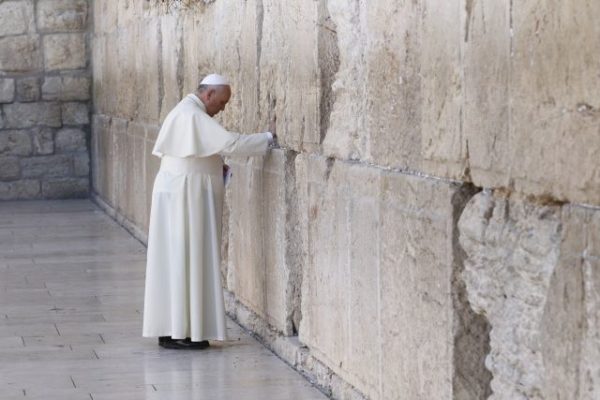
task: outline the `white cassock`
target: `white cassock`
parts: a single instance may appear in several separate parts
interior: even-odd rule
[[[190,338],[194,341],[227,339],[224,304],[220,270],[220,249],[224,192],[222,155],[264,155],[273,136],[269,132],[250,135],[243,135],[226,131],[221,125],[206,113],[205,106],[195,94],[189,94],[167,116],[160,131],[152,154],[161,157],[161,165],[153,186],[148,243],[143,329],[143,337],[170,336],[175,339]]]

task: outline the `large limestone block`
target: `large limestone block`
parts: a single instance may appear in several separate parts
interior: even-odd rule
[[[60,153],[75,152],[81,152],[87,150],[87,134],[83,131],[79,129],[71,128],[65,128],[56,132],[55,139],[55,150]]]
[[[31,137],[33,146],[33,150],[34,154],[39,155],[46,155],[54,153],[54,129],[46,127],[37,127],[30,130]]]
[[[0,71],[7,72],[32,72],[42,69],[42,63],[41,51],[39,43],[39,36],[35,35],[22,35],[18,36],[12,36],[0,38]]]
[[[17,0],[15,1],[5,1],[0,4],[0,36],[9,35],[18,35],[34,31],[34,12],[33,1],[29,0]]]
[[[160,105],[162,98],[162,94],[159,87],[160,83],[159,69],[160,57],[160,20],[155,18],[146,20],[145,19],[143,24],[138,24],[134,43],[145,43],[143,47],[137,46],[135,57],[135,68],[133,73],[136,79],[136,91],[135,96],[140,98],[137,109],[137,118],[142,121],[150,123],[159,123]]]
[[[44,59],[45,70],[72,69],[85,68],[87,63],[86,50],[86,41],[85,34],[56,34],[52,35],[46,35],[43,37]]]
[[[0,155],[0,181],[9,181],[17,179],[21,177],[19,158],[12,156],[4,156]]]
[[[39,198],[40,194],[40,182],[36,180],[25,179],[12,182],[0,182],[0,200],[32,199]]]
[[[43,32],[63,32],[84,31],[87,24],[88,6],[88,1],[84,0],[39,0],[37,6],[37,25],[39,30]]]
[[[113,204],[112,200],[113,192],[113,171],[112,167],[114,155],[113,152],[113,136],[111,126],[111,119],[103,115],[94,115],[92,121],[91,159],[92,177],[92,184],[93,190],[109,203]]]
[[[42,98],[45,100],[61,100],[66,101],[87,100],[91,97],[90,88],[91,80],[88,76],[70,75],[66,75],[62,76],[55,76],[45,77],[42,86]]]
[[[365,18],[367,5],[363,2],[354,1],[350,3],[342,0],[331,0],[326,3],[331,20],[335,26],[339,56],[339,69],[335,75],[335,79],[331,88],[335,101],[330,108],[330,115],[328,128],[322,140],[324,154],[334,156],[343,159],[359,159],[365,150],[365,141],[364,134],[366,130],[365,111],[367,99],[365,95],[366,87],[366,69],[364,63],[364,56],[367,43],[367,28]]]
[[[131,165],[132,170],[130,172],[132,185],[131,192],[132,199],[130,204],[132,208],[131,213],[132,220],[137,226],[146,231],[148,225],[147,221],[149,216],[146,201],[147,193],[146,166],[145,140],[147,128],[146,126],[133,123],[128,124],[128,133],[131,137],[132,154],[128,155],[132,158]]]
[[[0,79],[0,103],[10,103],[14,100],[15,92],[15,83],[14,79]]]
[[[597,289],[597,257],[590,254],[598,242],[595,221],[600,213],[594,210],[573,206],[543,205],[517,197],[507,198],[487,191],[475,196],[467,206],[459,221],[460,241],[466,253],[464,277],[470,302],[476,312],[485,314],[491,325],[490,342],[491,350],[485,363],[493,375],[491,400],[510,399],[591,399],[599,393],[600,363],[594,356],[599,353],[597,299],[594,294]]]
[[[300,340],[334,371],[371,398],[452,398],[453,350],[452,256],[452,198],[456,191],[455,185],[439,181],[389,172],[358,164],[336,162],[315,156],[299,156],[297,161],[299,202],[303,206],[301,217],[305,249],[302,289],[302,321],[300,327]]]
[[[510,31],[510,19],[508,1],[485,0],[485,1],[468,1],[465,9],[464,56],[464,94],[463,125],[465,145],[468,151],[468,161],[473,179],[478,185],[486,187],[501,185],[505,181],[501,178],[509,168],[508,161],[510,116],[509,111],[510,69],[509,58],[511,36]]]
[[[16,85],[17,101],[22,102],[28,102],[39,101],[41,98],[41,92],[40,79],[37,77],[25,77],[27,78],[18,79]]]
[[[16,103],[4,105],[3,108],[5,119],[4,128],[28,128],[38,125],[42,125],[52,127],[61,127],[61,113],[60,104],[51,102],[40,102],[38,103]]]
[[[42,156],[26,158],[22,158],[21,161],[22,177],[27,178],[56,177],[61,177],[70,176],[72,172],[72,160],[70,156],[66,155],[50,155],[46,156]]]
[[[84,125],[89,124],[89,108],[86,103],[74,102],[61,103],[62,119],[63,125]]]
[[[288,219],[295,211],[286,201],[286,182],[295,179],[287,174],[291,171],[285,167],[295,161],[292,154],[277,150],[262,158],[232,159],[230,163],[233,173],[233,178],[227,193],[229,213],[229,251],[228,255],[229,267],[227,278],[228,289],[236,294],[237,298],[266,320],[272,326],[285,334],[292,334],[292,319],[297,303],[293,300],[294,286],[300,285],[298,281],[291,281],[291,277],[297,277],[290,269],[299,267],[290,263],[286,249],[286,242],[293,233],[294,226],[288,224]]]
[[[422,111],[422,142],[421,151],[425,160],[443,163],[459,163],[465,155],[461,139],[461,117],[463,74],[461,68],[461,8],[452,2],[440,2],[432,0],[425,0],[422,5],[424,10],[421,22],[422,28],[420,32],[421,38],[421,86],[423,102]]]
[[[160,54],[161,58],[162,82],[159,83],[162,89],[162,97],[160,103],[161,106],[159,118],[162,122],[168,113],[179,101],[183,95],[182,91],[183,79],[183,28],[182,19],[175,16],[168,15],[160,18],[160,31],[161,43]]]
[[[597,162],[600,146],[600,136],[597,131],[600,118],[597,108],[600,103],[600,83],[595,72],[600,68],[600,60],[596,56],[600,51],[600,41],[587,39],[599,33],[596,15],[600,14],[600,3],[588,0],[565,3],[548,0],[542,2],[532,1],[519,2],[512,5],[513,31],[511,77],[512,83],[510,144],[511,176],[514,180],[516,189],[536,194],[550,194],[556,198],[585,203],[600,204],[600,167]]]
[[[414,168],[419,165],[421,141],[421,110],[422,106],[420,61],[421,37],[419,33],[421,5],[417,2],[405,1],[391,2],[384,0],[369,2],[366,17],[369,31],[368,46],[365,51],[367,72],[366,77],[368,84],[366,88],[367,106],[365,135],[368,135],[368,151],[365,155],[365,159],[380,165],[410,167]]]
[[[55,179],[42,182],[42,197],[49,199],[74,198],[86,198],[89,193],[89,180],[86,176],[85,178],[67,178]]]
[[[32,145],[31,140],[26,131],[16,130],[10,130],[6,131],[0,131],[0,155],[27,156],[32,154]]]

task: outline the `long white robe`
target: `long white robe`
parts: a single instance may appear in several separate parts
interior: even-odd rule
[[[227,339],[223,296],[220,272],[220,251],[224,189],[221,155],[263,155],[267,152],[270,133],[243,135],[227,131],[208,115],[202,102],[192,93],[183,99],[167,116],[162,126],[152,154],[161,157],[161,166],[154,183],[149,228],[143,325],[143,337],[171,336],[176,339],[189,337],[194,341]]]

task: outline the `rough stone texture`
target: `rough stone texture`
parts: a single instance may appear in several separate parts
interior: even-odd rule
[[[265,158],[236,159],[229,161],[234,177],[231,182],[227,196],[232,199],[229,205],[230,211],[228,262],[230,266],[227,276],[228,289],[236,293],[242,303],[246,304],[275,328],[287,335],[293,334],[295,329],[293,317],[299,313],[299,304],[296,300],[300,284],[298,271],[300,267],[293,253],[286,248],[286,244],[296,232],[297,224],[290,223],[297,211],[293,207],[293,203],[287,201],[286,190],[295,189],[283,183],[295,179],[287,173],[291,170],[285,167],[294,164],[294,154],[289,152],[275,151]],[[263,243],[279,241],[279,244],[265,249]],[[254,209],[253,213],[248,213],[247,209]]]
[[[1,193],[0,198],[7,199],[82,196],[89,191],[83,187],[89,174],[89,158],[85,131],[89,122],[89,104],[90,94],[89,59],[87,46],[88,0],[0,0],[0,156],[2,160],[3,170],[0,174]],[[70,156],[53,156],[55,150],[60,153],[70,153]],[[64,125],[71,128],[59,130]]]
[[[81,31],[85,29],[87,21],[88,3],[86,0],[39,0],[37,7],[37,24],[39,29],[43,32],[62,32]]]
[[[44,198],[52,199],[59,198],[86,198],[89,194],[89,178],[62,178],[60,179],[44,181],[42,184],[42,194]]]
[[[71,157],[64,155],[51,155],[49,156],[44,156],[29,158],[25,158],[21,159],[22,177],[27,178],[54,177],[69,176],[72,171],[72,162]]]
[[[29,156],[32,152],[32,145],[31,140],[26,131],[14,131],[10,130],[8,131],[0,131],[0,155]]]
[[[52,128],[38,127],[31,130],[31,134],[34,154],[38,155],[46,155],[54,153],[54,131]]]
[[[282,149],[263,159],[231,159],[235,177],[227,193],[223,273],[230,298],[228,309],[281,355],[335,398],[341,398],[406,399],[591,399],[599,396],[598,261],[596,206],[600,206],[598,56],[599,3],[588,0],[559,4],[555,1],[384,1],[220,0],[186,8],[166,8],[160,1],[138,2],[100,0],[94,1],[92,153],[90,161],[94,195],[127,225],[146,230],[152,185],[160,160],[150,155],[161,120],[183,95],[194,90],[200,77],[215,70],[230,77],[234,96],[218,120],[231,131],[261,131],[275,118]],[[495,208],[478,206],[492,189]],[[497,193],[511,193],[509,201]]]
[[[85,103],[80,103],[74,102],[72,103],[64,103],[61,105],[62,113],[62,121],[63,125],[82,125],[89,124],[89,106]]]
[[[599,244],[594,222],[598,220],[600,211],[575,206],[545,205],[520,198],[512,198],[486,191],[473,198],[465,210],[459,224],[461,242],[467,254],[464,277],[470,302],[476,312],[485,314],[491,325],[490,342],[491,350],[486,363],[493,376],[491,399],[591,399],[599,396],[598,382],[600,375],[596,360],[590,361],[600,350],[597,302],[597,282],[595,270],[599,261],[593,251]]]
[[[61,127],[61,113],[60,104],[52,102],[40,102],[38,103],[16,103],[4,105],[3,109],[5,117],[5,128],[27,128],[39,125],[54,127]]]
[[[42,96],[44,100],[60,100],[65,101],[82,100],[86,100],[90,98],[90,78],[85,76],[61,76],[53,77],[46,77],[42,85]]]
[[[15,92],[15,83],[14,79],[0,79],[0,103],[9,103],[14,100]]]
[[[55,148],[56,152],[64,153],[69,152],[82,152],[87,150],[86,138],[86,134],[83,130],[77,129],[66,128],[56,132],[55,137]]]
[[[45,35],[43,39],[44,57],[44,65],[46,70],[67,69],[72,69],[85,68],[87,60],[86,53],[86,49],[85,34],[55,34],[53,35]]]
[[[18,35],[33,31],[34,27],[34,8],[32,0],[22,0],[10,1],[11,0],[0,3],[0,36],[11,35]]]
[[[35,198],[39,198],[40,194],[40,185],[39,181],[35,180],[18,180],[20,181],[8,182],[4,182],[0,181],[0,200],[13,200],[26,198],[28,199]]]
[[[9,157],[4,156],[0,156],[0,179],[3,181],[7,181],[17,179],[20,177],[20,170],[19,161],[18,157],[9,156]]]
[[[40,70],[42,67],[41,50],[39,44],[39,37],[34,35],[23,35],[19,36],[0,37],[0,71],[9,72],[30,72]]]
[[[40,79],[37,77],[31,77],[27,78],[17,79],[16,89],[17,93],[17,101],[22,102],[30,102],[37,101],[41,99],[41,94]]]

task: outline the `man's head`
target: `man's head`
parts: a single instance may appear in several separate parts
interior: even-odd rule
[[[216,74],[211,74],[204,78],[197,89],[197,94],[198,96],[205,106],[207,114],[212,117],[224,109],[231,96],[231,89],[226,78]]]

